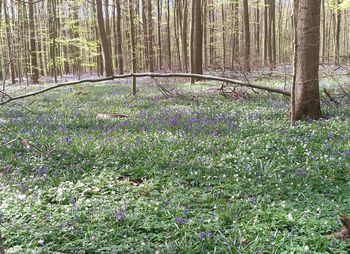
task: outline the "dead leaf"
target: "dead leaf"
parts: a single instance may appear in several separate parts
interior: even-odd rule
[[[23,139],[22,142],[22,146],[23,144],[24,149],[28,150],[32,147],[31,146],[28,140],[27,139]]]
[[[345,240],[349,238],[350,236],[350,219],[345,215],[340,215],[340,220],[343,226],[343,228],[342,228],[337,232],[327,235],[327,237],[331,238],[335,238],[341,240]]]
[[[124,114],[110,113],[99,113],[96,117],[97,120],[106,120],[111,119],[124,118],[128,118],[129,116]]]

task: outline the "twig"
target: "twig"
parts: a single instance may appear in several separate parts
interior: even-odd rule
[[[336,105],[340,105],[340,103],[336,100],[334,99],[332,95],[328,92],[326,88],[323,89],[325,93],[330,100],[332,102],[336,104]]]

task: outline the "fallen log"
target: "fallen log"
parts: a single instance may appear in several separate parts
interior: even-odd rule
[[[238,80],[222,77],[213,76],[196,74],[182,73],[129,73],[131,74],[116,75],[104,78],[96,79],[88,79],[58,84],[41,90],[26,94],[13,97],[7,94],[7,99],[1,102],[0,101],[0,106],[8,103],[14,101],[26,98],[35,96],[46,92],[52,90],[63,87],[76,85],[86,83],[96,83],[106,81],[119,79],[143,77],[162,78],[175,78],[179,77],[188,78],[197,78],[203,80],[208,80],[224,82],[234,84],[239,86],[257,89],[262,90],[269,92],[281,94],[287,96],[291,96],[290,92],[282,89],[256,85]]]

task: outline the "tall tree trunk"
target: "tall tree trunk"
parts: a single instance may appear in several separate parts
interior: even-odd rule
[[[49,5],[49,11],[48,11],[50,19],[50,34],[49,36],[51,41],[49,51],[50,59],[52,64],[51,71],[51,76],[55,78],[54,79],[55,83],[57,83],[56,54],[57,47],[56,43],[57,33],[57,21],[56,4],[56,0],[50,0]]]
[[[38,62],[35,35],[35,31],[34,12],[34,7],[33,0],[29,0],[29,21],[30,37],[30,41],[31,61],[31,66],[32,70],[31,77],[33,83],[35,84],[39,83],[39,75]]]
[[[271,67],[274,68],[276,67],[276,24],[275,5],[275,0],[269,0],[271,1],[270,8],[270,29],[272,34],[271,41],[272,59],[271,63]]]
[[[118,64],[118,71],[121,76],[124,72],[124,65],[122,47],[122,39],[121,20],[121,12],[120,1],[118,0],[116,0],[116,10],[117,14],[116,23],[116,35],[117,33],[116,40],[116,48]]]
[[[158,37],[158,59],[159,69],[162,69],[162,49],[161,32],[161,28],[162,10],[162,0],[158,0],[157,3],[157,19]]]
[[[135,37],[134,18],[134,9],[133,2],[132,0],[128,0],[129,17],[130,21],[130,44],[132,59],[132,73],[136,73],[137,72],[136,53],[136,41]],[[136,87],[136,77],[133,77],[132,90],[133,95],[136,95],[137,92]]]
[[[256,52],[258,58],[260,54],[260,0],[257,0],[256,5],[256,15],[255,34],[256,48]]]
[[[103,16],[102,1],[100,0],[96,0],[96,6],[97,20],[99,31],[100,42],[102,46],[103,55],[104,63],[104,68],[105,76],[108,77],[113,75],[113,64],[110,51],[109,48],[108,40],[106,34],[104,20]]]
[[[231,67],[233,70],[235,62],[239,59],[237,59],[239,55],[239,0],[235,0],[235,1],[231,3],[231,9],[233,33],[232,38],[232,44],[231,63]]]
[[[226,34],[225,27],[226,23],[225,16],[225,3],[222,3],[221,8],[222,26],[222,71],[225,72],[226,60]]]
[[[334,18],[335,16],[335,29],[334,33],[335,37],[334,42],[335,40],[334,51],[334,63],[337,67],[340,63],[340,38],[341,20],[341,11],[339,6],[340,2],[340,0],[336,0],[336,8],[335,13],[336,11]]]
[[[149,69],[150,63],[149,64],[150,59],[149,52],[149,46],[148,39],[149,41],[148,32],[148,23],[146,13],[147,9],[146,0],[141,0],[142,4],[142,11],[141,9],[142,16],[142,25],[143,31],[144,45],[144,54],[146,69]]]
[[[317,119],[321,117],[319,87],[319,73],[318,75],[319,63],[320,37],[320,0],[296,0],[294,8],[295,18],[295,64],[295,77],[292,94],[294,101],[292,101],[292,124],[297,120]]]
[[[198,74],[203,74],[203,33],[202,28],[203,30],[202,23],[202,9],[201,0],[192,0],[192,19],[191,34],[192,38],[191,39],[191,73]],[[199,79],[195,78],[191,78],[191,82],[193,83],[197,81]]]
[[[243,28],[244,36],[244,60],[243,67],[244,71],[249,72],[251,71],[250,62],[250,32],[249,19],[248,0],[243,0],[243,24],[244,30]]]
[[[148,16],[147,21],[148,41],[147,40],[148,45],[149,61],[149,71],[152,72],[154,71],[154,58],[153,39],[153,28],[152,9],[152,0],[147,0],[147,12]]]
[[[264,52],[263,50],[264,58],[264,65],[268,64],[267,63],[268,57],[268,40],[269,36],[268,29],[268,7],[269,5],[268,0],[265,0],[264,17]]]
[[[172,59],[171,44],[170,27],[170,0],[167,0],[167,46],[168,68],[171,69],[172,67]]]
[[[325,0],[322,0],[322,7],[321,5],[322,11],[322,61],[325,61],[326,57],[326,53],[327,39],[326,20],[326,11]]]
[[[12,37],[10,23],[8,12],[7,8],[6,1],[4,1],[4,11],[6,30],[6,37],[8,48],[8,59],[10,68],[11,76],[11,80],[12,84],[15,84],[16,82],[16,75],[15,70],[14,59],[12,49]],[[6,69],[6,66],[5,67]]]

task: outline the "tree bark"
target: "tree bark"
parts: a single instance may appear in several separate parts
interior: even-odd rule
[[[152,72],[154,71],[154,58],[153,39],[153,28],[152,9],[152,2],[151,0],[147,0],[147,13],[148,15],[147,20],[148,42],[147,40],[148,45],[149,61],[149,71]]]
[[[250,62],[250,32],[249,19],[248,0],[243,0],[243,23],[244,31],[243,29],[244,35],[244,57],[243,70],[247,72],[249,72],[251,71]]]
[[[132,0],[128,0],[129,17],[130,21],[130,44],[132,59],[132,73],[136,73],[137,69],[136,56],[136,44],[134,22],[134,9],[133,2]],[[136,95],[137,91],[136,86],[136,77],[133,76],[132,89],[132,94],[135,95]]]
[[[191,38],[191,73],[196,74],[203,74],[203,47],[202,14],[202,9],[201,0],[192,0],[192,22],[191,31],[192,29]],[[199,79],[195,78],[191,78],[191,82],[193,83],[197,81]]]
[[[105,29],[104,19],[103,16],[102,1],[100,0],[96,0],[96,6],[97,20],[99,32],[100,42],[102,47],[104,63],[104,70],[105,76],[112,76],[113,74],[113,64],[111,56],[111,53],[109,49],[109,45]]]
[[[292,91],[292,98],[294,96],[294,103],[292,100],[292,123],[298,120],[317,119],[321,117],[319,87],[319,73],[318,75],[319,63],[320,37],[320,0],[297,0],[294,7],[295,19],[296,24],[295,25],[296,36],[295,41],[295,72],[294,91]]]
[[[12,50],[13,50],[12,45],[12,37],[10,23],[9,17],[7,9],[6,1],[4,1],[4,11],[6,30],[6,37],[8,48],[8,58],[11,74],[11,80],[12,84],[15,84],[16,82],[16,77],[13,53]],[[5,67],[6,69],[6,66]]]
[[[39,83],[39,74],[37,53],[35,35],[35,31],[34,12],[34,7],[33,0],[29,0],[29,7],[28,5],[29,13],[29,20],[30,38],[30,42],[31,62],[31,66],[32,70],[31,77],[33,83],[35,84]]]
[[[121,76],[124,72],[124,65],[122,47],[122,40],[121,21],[121,12],[120,1],[118,0],[116,0],[116,11],[117,15],[116,20],[116,49],[118,64],[118,71]]]

